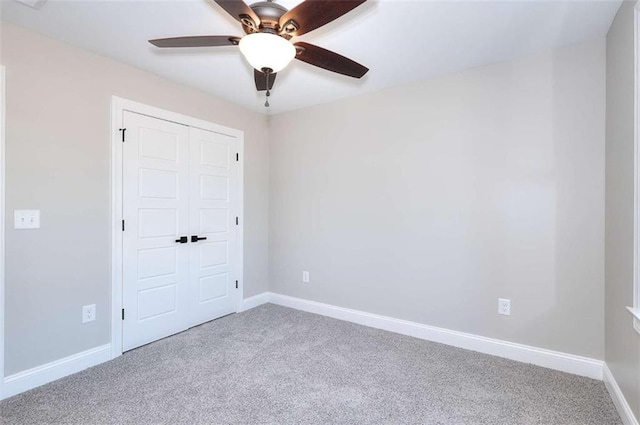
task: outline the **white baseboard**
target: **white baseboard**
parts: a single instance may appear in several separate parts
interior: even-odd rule
[[[604,375],[605,383],[622,417],[626,420],[625,425],[639,425],[632,413],[613,377],[603,361],[560,352],[459,332],[389,317],[273,293],[267,292],[242,300],[241,312],[269,302],[288,307],[418,338],[527,363],[595,379],[602,380]],[[107,361],[111,359],[111,348],[109,343],[35,368],[12,375],[4,379],[4,399]]]
[[[365,312],[330,305],[274,293],[269,293],[269,302],[288,307],[355,323],[422,339],[531,364],[599,380],[603,380],[603,368],[604,362],[599,360],[515,343],[470,334]]]
[[[622,392],[608,366],[605,363],[604,367],[603,376],[605,385],[622,420],[625,425],[640,425]]]
[[[107,344],[43,365],[6,377],[3,382],[2,394],[0,399],[5,399],[29,390],[110,360],[112,355],[111,350],[111,344]],[[263,304],[268,303],[270,293],[266,292],[243,300],[241,306],[241,311],[245,311]]]
[[[111,359],[111,348],[109,343],[53,362],[30,369],[4,378],[4,391],[3,398],[7,398],[56,380],[81,371],[88,368],[105,362]]]
[[[240,312],[243,312],[259,306],[260,305],[265,304],[269,302],[269,292],[263,292],[263,293],[247,298],[242,301]]]

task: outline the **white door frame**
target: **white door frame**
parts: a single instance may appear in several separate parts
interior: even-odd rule
[[[121,310],[123,305],[122,257],[123,253],[122,236],[123,157],[122,134],[120,130],[123,126],[123,112],[128,111],[234,137],[238,142],[238,151],[240,158],[244,158],[244,132],[143,104],[113,96],[112,101],[111,130],[111,152],[112,156],[111,177],[111,199],[112,265],[112,272],[111,335],[111,359],[123,355]],[[237,185],[238,195],[238,211],[239,223],[237,235],[238,240],[236,254],[238,259],[235,272],[239,282],[236,311],[240,313],[243,299],[243,246],[244,190],[244,161],[239,161]]]
[[[635,60],[634,79],[635,83],[634,94],[634,241],[633,264],[634,268],[633,273],[633,296],[632,307],[626,307],[633,316],[633,327],[640,334],[640,167],[640,80],[640,0],[635,5],[634,12],[634,46]]]
[[[5,280],[4,276],[5,272],[5,250],[4,246],[5,236],[5,139],[5,67],[0,64],[0,401],[4,398],[4,329],[4,315],[5,309],[4,296]]]

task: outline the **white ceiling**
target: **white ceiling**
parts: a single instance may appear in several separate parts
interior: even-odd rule
[[[160,50],[148,44],[147,39],[186,35],[242,35],[239,24],[211,0],[134,1],[100,0],[50,0],[38,11],[9,0],[2,0],[0,12],[2,20],[28,28],[48,36],[138,67],[263,113],[275,113],[327,102],[396,85],[494,62],[516,58],[542,49],[575,43],[605,35],[622,0],[580,1],[571,0],[559,1],[437,1],[371,0],[336,21],[297,39],[319,45],[356,60],[371,69],[362,81],[342,76],[296,61],[278,74],[268,110],[263,107],[264,97],[255,90],[252,70],[235,47]],[[278,0],[280,4],[290,9],[301,0]]]

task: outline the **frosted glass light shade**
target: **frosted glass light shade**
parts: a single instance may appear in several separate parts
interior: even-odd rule
[[[264,68],[269,68],[275,73],[285,68],[296,55],[296,49],[289,41],[277,35],[266,33],[253,33],[243,37],[239,43],[239,49],[251,66],[260,71]]]

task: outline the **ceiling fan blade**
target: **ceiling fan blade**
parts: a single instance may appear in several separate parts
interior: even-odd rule
[[[266,74],[254,69],[254,78],[257,91],[263,91],[267,90],[267,78]],[[270,91],[273,87],[277,73],[270,73],[268,79],[269,77],[269,83],[268,88]]]
[[[304,42],[293,43],[297,50],[296,59],[327,70],[355,78],[360,78],[366,74],[370,69],[354,61],[329,50]]]
[[[347,13],[366,1],[367,0],[307,0],[285,13],[280,19],[279,23],[283,33],[293,36],[299,36],[318,28],[334,20]]]
[[[235,19],[251,28],[258,29],[261,21],[257,14],[242,0],[213,0]]]
[[[184,37],[178,37],[168,38],[149,40],[150,43],[157,47],[164,48],[187,47],[212,47],[236,45],[238,44],[240,38],[233,36],[186,36]]]

